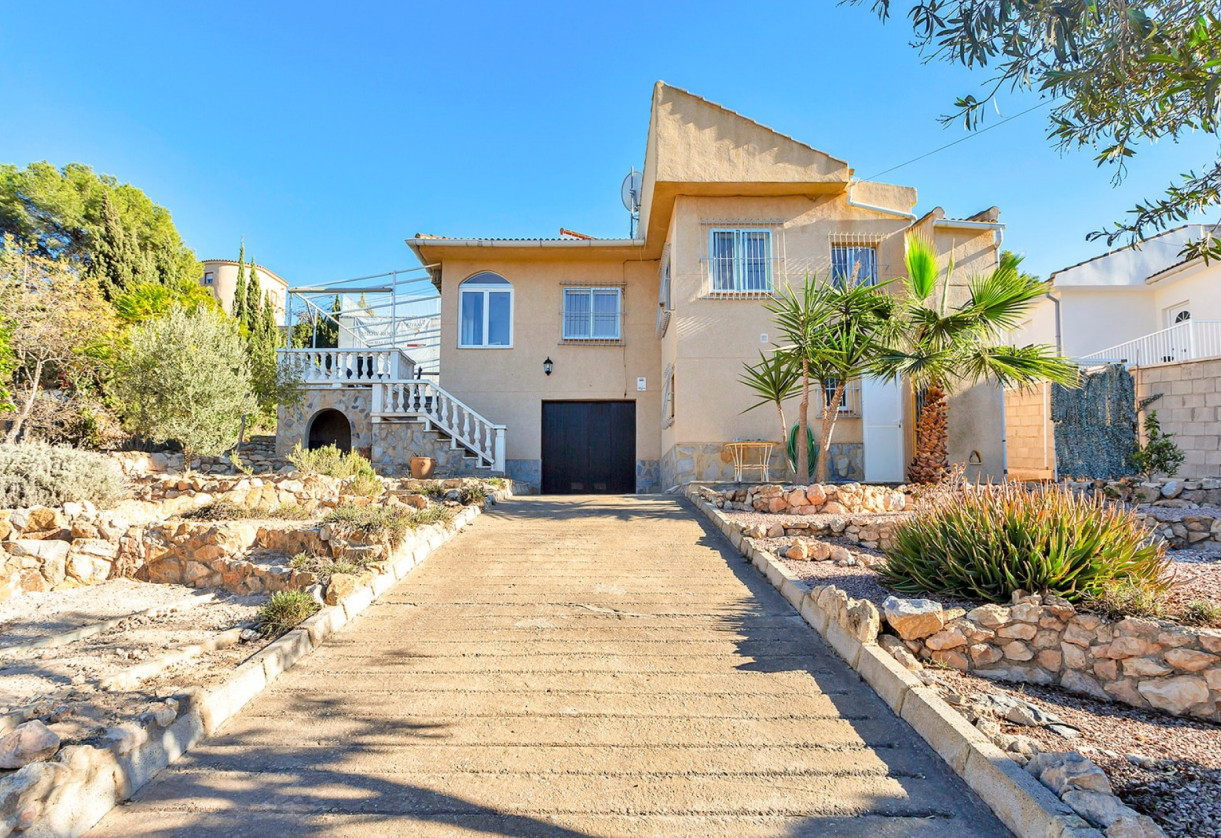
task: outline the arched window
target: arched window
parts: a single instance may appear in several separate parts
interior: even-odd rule
[[[512,346],[512,285],[500,275],[489,272],[481,272],[470,277],[461,284],[459,294],[459,348],[506,348]]]

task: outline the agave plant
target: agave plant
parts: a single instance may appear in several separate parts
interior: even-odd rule
[[[1161,591],[1170,583],[1165,548],[1130,510],[1097,497],[1086,497],[1061,486],[1028,489],[1016,484],[966,487],[955,501],[920,510],[913,518],[896,527],[881,576],[893,589],[910,594],[937,594],[1007,603],[1014,591],[1049,592],[1073,601],[1094,598],[1118,582],[1149,591]]]
[[[1020,257],[1006,251],[993,271],[969,279],[967,299],[951,307],[949,293],[954,266],[952,260],[937,291],[940,274],[935,247],[926,239],[915,234],[907,236],[905,262],[905,297],[892,324],[890,344],[873,367],[874,373],[888,380],[908,379],[914,388],[925,391],[924,409],[916,428],[916,451],[907,476],[912,483],[933,483],[944,479],[948,468],[947,444],[948,398],[955,390],[987,380],[1005,386],[1020,386],[1049,381],[1075,387],[1078,376],[1078,368],[1047,345],[1007,346],[1001,342],[1004,334],[1018,325],[1037,299],[1047,290],[1047,284],[1019,271]]]

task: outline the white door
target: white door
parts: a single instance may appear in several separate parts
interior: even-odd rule
[[[1165,309],[1165,323],[1167,330],[1174,329],[1165,333],[1165,346],[1161,347],[1160,362],[1167,363],[1178,361],[1190,360],[1192,356],[1190,325],[1191,313],[1189,302],[1183,302]]]
[[[904,480],[904,461],[902,415],[902,393],[899,384],[866,379],[862,381],[862,409],[865,481],[872,483],[898,483]]]

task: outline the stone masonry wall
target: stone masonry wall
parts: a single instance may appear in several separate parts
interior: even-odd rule
[[[737,487],[720,491],[705,487],[700,489],[699,495],[719,508],[752,512],[797,515],[900,512],[907,507],[907,495],[900,490],[879,486],[855,483],[839,484],[816,484],[806,486],[788,486],[776,484],[762,484]]]
[[[1216,721],[1221,720],[1221,630],[1180,626],[1169,622],[1129,617],[1114,623],[1094,614],[1080,613],[1069,601],[1050,595],[1016,595],[1011,605],[988,604],[964,613],[944,610],[933,601],[889,598],[882,609],[887,621],[914,655],[953,668],[1004,681],[1060,686],[1070,691],[1140,707]]]
[[[1162,430],[1176,435],[1175,442],[1184,451],[1186,458],[1182,472],[1202,477],[1221,477],[1221,358],[1199,361],[1138,368],[1133,370],[1138,400],[1158,393],[1162,396],[1149,407],[1157,411]]]

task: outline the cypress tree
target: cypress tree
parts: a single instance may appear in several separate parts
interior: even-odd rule
[[[100,228],[95,228],[91,272],[108,300],[112,300],[126,291],[134,285],[141,271],[142,258],[132,233],[124,227],[120,213],[108,189],[103,189],[99,211]]]
[[[245,303],[243,314],[243,324],[253,331],[257,324],[260,314],[262,295],[256,264],[252,257],[249,264]]]
[[[239,265],[231,309],[232,316],[241,324],[245,319],[245,308],[247,293],[246,271],[244,255],[244,238],[241,244],[239,255]]]

